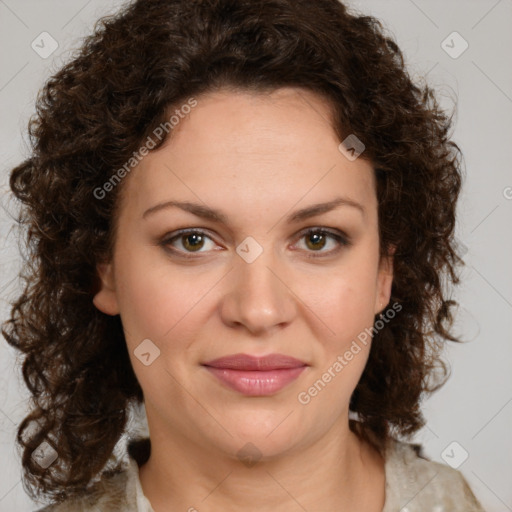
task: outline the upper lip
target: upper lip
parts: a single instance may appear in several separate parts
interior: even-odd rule
[[[306,366],[306,363],[295,358],[282,354],[272,354],[260,357],[240,353],[227,356],[203,363],[203,365],[211,367],[244,371],[264,371],[293,368]]]

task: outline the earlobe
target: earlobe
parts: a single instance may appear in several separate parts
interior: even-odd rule
[[[119,314],[119,309],[117,299],[116,289],[113,271],[113,267],[111,263],[103,263],[97,265],[97,272],[99,277],[100,285],[99,289],[93,298],[93,304],[97,309],[106,314],[113,316]]]

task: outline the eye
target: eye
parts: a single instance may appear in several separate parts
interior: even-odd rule
[[[170,238],[165,239],[161,244],[166,247],[171,246],[173,247],[172,251],[179,252],[189,253],[206,252],[200,250],[205,247],[206,240],[210,240],[214,244],[212,239],[205,232],[198,230],[182,230]],[[175,246],[176,242],[181,248]]]
[[[186,258],[193,257],[194,253],[208,252],[209,249],[213,251],[216,244],[208,234],[201,230],[195,230],[187,229],[176,232],[173,236],[164,239],[160,244],[166,249]],[[309,254],[308,257],[318,257],[332,255],[341,249],[341,247],[351,245],[348,237],[340,232],[334,232],[321,228],[310,228],[298,236],[300,240],[305,239],[306,252],[319,254]],[[329,250],[321,250],[328,246],[329,239],[334,246]],[[213,245],[208,248],[207,240]]]
[[[312,254],[308,257],[316,257],[330,255],[336,253],[341,247],[350,245],[348,238],[340,232],[332,232],[322,228],[311,228],[304,232],[300,236],[300,240],[305,239],[306,251],[321,254]],[[322,251],[328,244],[329,238],[334,245],[333,249]]]

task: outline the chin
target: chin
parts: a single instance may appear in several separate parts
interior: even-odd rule
[[[257,415],[249,415],[244,422],[230,422],[228,429],[233,437],[223,438],[229,445],[228,451],[237,453],[240,450],[246,450],[251,451],[252,447],[259,452],[259,456],[263,458],[278,456],[292,449],[300,437],[300,426],[295,423],[288,420],[282,421],[289,414],[289,411],[281,415],[274,416],[271,425],[268,421],[258,420]]]

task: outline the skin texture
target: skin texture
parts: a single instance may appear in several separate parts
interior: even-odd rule
[[[359,333],[373,325],[374,318],[389,302],[392,279],[392,258],[379,260],[377,202],[372,164],[361,158],[351,162],[341,154],[331,123],[329,107],[319,96],[301,89],[283,88],[268,94],[219,91],[199,97],[197,106],[175,129],[166,144],[143,159],[124,181],[113,260],[97,267],[102,283],[93,304],[104,313],[121,316],[133,368],[144,392],[152,448],[150,460],[139,469],[142,486],[155,511],[196,508],[202,512],[216,510],[277,511],[306,510],[382,510],[384,503],[384,473],[382,457],[348,429],[348,403],[368,359],[369,343],[307,406],[299,403],[296,396],[309,388],[350,346]],[[297,379],[273,396],[248,397],[225,387],[200,364],[233,353],[264,355],[277,352],[292,356],[310,365]],[[145,210],[169,200],[195,202],[222,211],[228,219],[227,225],[201,218],[177,208],[162,209],[143,218]],[[286,218],[297,210],[341,196],[359,203],[365,211],[346,205],[303,221],[288,224]],[[177,229],[202,229],[208,236],[190,260],[171,253],[162,242],[186,254],[183,237],[169,241]],[[300,233],[311,227],[339,230],[350,238],[348,247],[329,237],[322,243]],[[146,367],[133,353],[143,339],[149,339],[161,350],[160,356]],[[264,250],[250,265],[235,250],[250,235]],[[237,452],[250,441],[262,453],[258,463],[249,468],[237,458]]]

